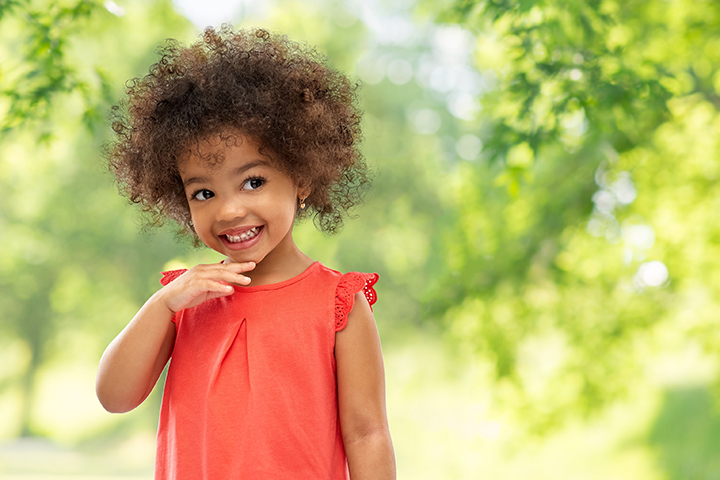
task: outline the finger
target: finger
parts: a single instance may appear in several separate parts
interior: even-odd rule
[[[220,281],[213,279],[207,279],[198,285],[200,292],[217,294],[222,295],[229,295],[234,293],[234,288],[231,282],[226,282]]]
[[[252,281],[249,277],[241,274],[255,269],[256,264],[253,262],[244,262],[242,263],[238,263],[224,264],[219,274],[219,278],[224,281],[234,285],[243,286],[247,285]]]
[[[229,280],[218,280],[218,282],[224,285],[244,286],[248,285],[251,281],[250,277],[247,277],[242,275],[238,275]]]
[[[253,262],[241,262],[243,263],[215,264],[201,264],[194,267],[188,272],[187,281],[190,282],[194,279],[203,279],[213,281],[223,285],[232,285],[243,286],[250,283],[250,278],[241,274],[255,268],[256,264]]]
[[[208,273],[208,272],[228,270],[240,273],[241,272],[253,270],[256,266],[255,262],[250,261],[248,262],[234,262],[226,263],[204,264],[198,264],[191,268],[187,273],[193,272],[197,274]]]
[[[224,268],[235,272],[240,273],[253,270],[256,266],[255,262],[242,262],[238,263],[233,262],[225,264],[219,264]]]
[[[222,270],[214,273],[210,278],[219,282],[219,283],[226,284],[241,286],[247,285],[251,282],[250,278],[246,276],[236,272],[228,270]]]
[[[205,279],[194,278],[183,284],[177,284],[173,282],[163,289],[163,295],[166,306],[172,311],[176,313],[185,308],[189,308],[197,305],[207,300],[207,299],[230,295],[234,293],[235,287],[226,283],[222,283],[214,279],[205,278]]]

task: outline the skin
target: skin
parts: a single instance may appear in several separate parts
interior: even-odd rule
[[[396,479],[396,469],[393,446],[388,426],[386,411],[384,369],[380,342],[373,315],[364,293],[357,293],[355,297],[354,307],[349,314],[346,327],[336,334],[336,344],[335,351],[337,370],[339,415],[343,440],[352,480]]]
[[[153,295],[103,353],[98,370],[96,389],[101,404],[110,412],[121,413],[134,409],[149,395],[172,354],[176,332],[172,317],[178,311],[198,305],[208,300],[233,294],[233,285],[260,285],[276,283],[295,277],[307,269],[314,262],[297,248],[292,237],[292,229],[299,198],[307,197],[311,189],[299,185],[273,166],[270,158],[259,153],[257,144],[252,139],[240,137],[233,145],[211,139],[201,144],[201,153],[220,154],[225,160],[212,166],[192,154],[179,165],[196,233],[204,244],[227,257],[221,264],[195,266]],[[395,463],[385,407],[385,384],[381,347],[373,315],[363,293],[358,293],[344,329],[336,334],[336,355],[339,419],[352,480],[395,478]],[[248,240],[239,241],[244,233]]]

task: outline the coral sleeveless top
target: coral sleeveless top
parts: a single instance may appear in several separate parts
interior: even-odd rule
[[[345,326],[357,292],[363,291],[371,306],[377,299],[373,287],[378,275],[354,272],[343,275],[316,262],[299,276],[277,284],[236,288],[233,295],[208,301],[198,306],[178,312],[173,319],[178,331],[166,380],[158,430],[155,478],[159,480],[292,479],[349,479],[339,424],[334,350],[335,334]],[[186,271],[164,272],[161,284],[166,285]]]

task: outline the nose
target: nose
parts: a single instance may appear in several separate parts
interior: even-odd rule
[[[216,215],[216,219],[221,222],[226,221],[232,221],[238,218],[246,217],[247,213],[247,207],[246,202],[242,199],[240,195],[235,195],[231,196],[227,196],[220,198],[218,198]]]

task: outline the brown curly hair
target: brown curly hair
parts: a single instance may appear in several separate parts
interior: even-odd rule
[[[151,67],[148,75],[130,80],[126,86],[127,99],[112,108],[112,127],[117,136],[114,142],[106,147],[106,156],[122,193],[148,213],[149,224],[160,225],[166,217],[176,220],[183,230],[195,236],[178,166],[190,149],[204,139],[230,132],[239,132],[258,141],[262,152],[270,155],[276,167],[299,184],[312,186],[305,210],[298,210],[298,219],[313,212],[316,226],[325,233],[334,233],[339,229],[348,210],[361,202],[370,182],[369,170],[360,151],[361,134],[357,92],[359,84],[327,66],[317,51],[261,29],[245,31],[224,24],[220,29],[207,28],[198,42],[186,47],[171,38],[157,51],[161,59]]]

